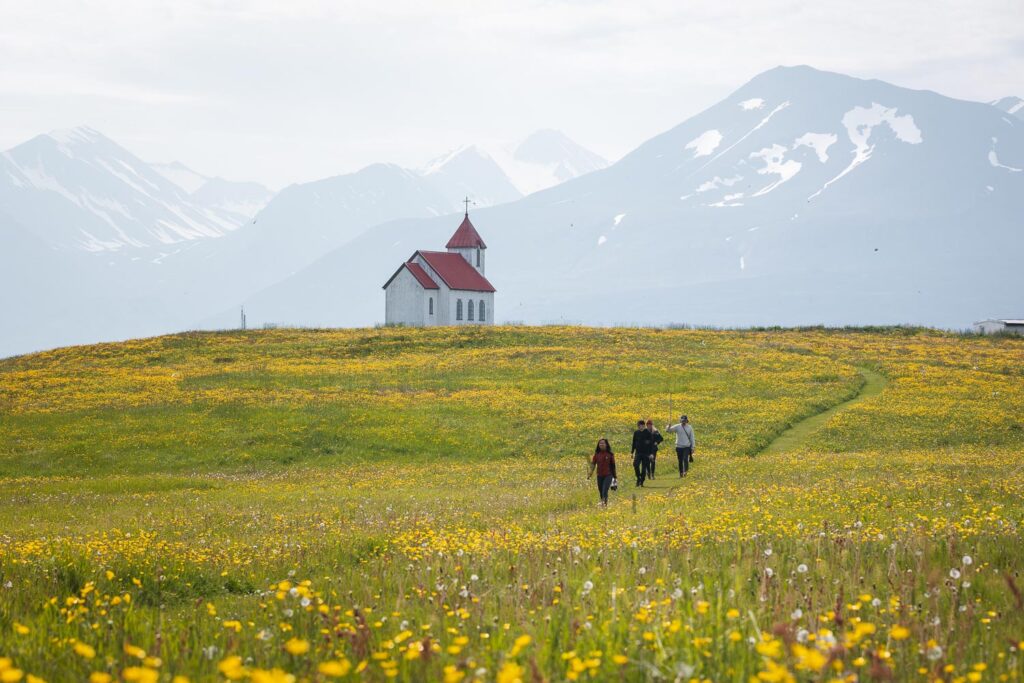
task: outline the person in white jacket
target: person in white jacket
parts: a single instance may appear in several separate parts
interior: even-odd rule
[[[676,433],[676,451],[678,462],[680,477],[684,477],[688,474],[689,464],[692,459],[695,448],[695,443],[694,432],[688,421],[687,415],[681,415],[679,424],[666,426],[666,431]]]

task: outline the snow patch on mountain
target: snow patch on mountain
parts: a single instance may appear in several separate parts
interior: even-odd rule
[[[723,178],[716,175],[715,177],[710,180],[703,183],[697,187],[695,191],[699,193],[710,191],[722,187],[730,187],[743,179],[739,174],[728,178]]]
[[[709,206],[718,208],[739,207],[745,205],[741,202],[736,201],[744,197],[744,192],[738,192],[740,193],[727,194],[718,202],[710,204]]]
[[[838,141],[838,136],[832,133],[812,133],[808,132],[795,140],[793,150],[803,146],[811,148],[816,154],[820,162],[824,163],[828,161],[828,148]]]
[[[992,147],[988,154],[988,160],[991,166],[1013,172],[1021,172],[1022,169],[1005,165],[999,162],[997,154],[995,150],[995,146],[999,139],[991,137]]]
[[[744,111],[750,110],[759,109],[764,106],[764,99],[760,98],[753,98],[742,101],[739,105]]]
[[[848,166],[835,177],[824,184],[824,186],[808,198],[812,200],[829,187],[869,159],[875,146],[868,143],[875,128],[884,124],[888,125],[898,140],[910,144],[920,144],[924,139],[911,114],[899,116],[895,107],[887,108],[875,102],[869,109],[858,105],[844,114],[842,121],[850,140],[855,146],[854,157]]]
[[[802,164],[794,160],[786,160],[785,156],[788,150],[784,145],[776,144],[769,148],[765,148],[750,154],[750,159],[760,159],[765,163],[764,167],[757,170],[759,175],[778,175],[779,179],[756,192],[751,196],[756,197],[765,195],[793,177],[800,171]]]
[[[711,155],[717,149],[723,138],[722,134],[716,129],[712,129],[703,133],[686,144],[685,149],[690,149],[694,150],[694,158]]]

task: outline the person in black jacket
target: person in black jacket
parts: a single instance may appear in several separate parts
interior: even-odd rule
[[[654,443],[653,439],[653,435],[646,427],[645,421],[641,419],[637,424],[637,428],[633,435],[631,450],[633,457],[633,464],[636,477],[636,487],[643,487],[649,465],[649,459],[652,452]]]
[[[647,478],[654,479],[655,475],[656,461],[659,444],[664,440],[661,434],[655,427],[652,420],[648,419],[646,422],[646,429],[652,434],[652,442],[651,451],[648,462]]]

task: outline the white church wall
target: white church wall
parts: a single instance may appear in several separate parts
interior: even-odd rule
[[[386,300],[385,323],[390,324],[423,325],[426,303],[423,289],[408,269],[403,268],[386,289]]]
[[[451,325],[488,325],[494,323],[494,293],[486,292],[474,292],[459,290],[452,290],[449,297],[449,312]],[[486,317],[484,321],[479,320],[479,302],[484,301]],[[468,304],[471,299],[473,302],[474,318],[471,322],[468,318]],[[458,303],[461,299],[462,303],[462,320],[457,319]]]
[[[443,280],[433,268],[421,257],[418,254],[412,261],[418,263],[427,273],[430,278],[439,286],[439,290],[430,290],[435,297],[435,320],[429,324],[438,325],[450,325],[454,323],[454,312],[449,316],[449,294],[450,290],[445,284]]]

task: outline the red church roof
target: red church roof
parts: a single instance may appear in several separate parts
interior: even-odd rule
[[[423,268],[422,266],[417,263],[409,262],[405,264],[416,279],[425,289],[439,289],[439,286],[434,282]]]
[[[481,248],[486,249],[486,245],[477,231],[470,221],[467,214],[458,228],[446,245],[447,249],[458,248]]]
[[[420,264],[416,263],[410,261],[402,264],[383,286],[385,290],[394,279],[401,272],[403,268],[407,268],[420,285],[425,289],[437,290],[439,287]]]
[[[418,254],[431,267],[450,289],[457,290],[487,292],[492,292],[496,291],[489,281],[481,274],[459,253],[419,251],[411,257],[414,258]],[[469,224],[467,219],[463,225]],[[408,263],[405,265],[416,265]]]

